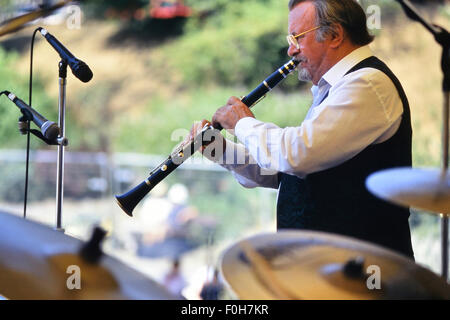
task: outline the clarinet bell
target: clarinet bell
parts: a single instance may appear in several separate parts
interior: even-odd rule
[[[132,212],[139,202],[150,192],[152,188],[147,180],[146,180],[140,184],[126,193],[120,195],[116,195],[115,197],[118,204],[121,208],[127,215],[131,217],[133,216]]]

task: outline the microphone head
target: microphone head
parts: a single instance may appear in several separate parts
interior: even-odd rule
[[[47,121],[41,128],[42,133],[48,140],[53,141],[57,139],[60,134],[60,128],[54,123],[50,121]]]
[[[91,80],[93,76],[93,74],[87,64],[80,60],[76,60],[75,62],[69,64],[74,75],[76,77],[80,80],[85,83]]]

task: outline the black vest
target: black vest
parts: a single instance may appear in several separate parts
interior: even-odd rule
[[[408,219],[410,214],[409,209],[400,207],[379,199],[372,195],[365,187],[365,181],[368,175],[374,172],[388,168],[397,167],[410,167],[412,163],[412,155],[411,151],[412,135],[409,104],[405,93],[399,81],[389,68],[376,57],[369,57],[352,68],[347,74],[366,67],[375,68],[385,73],[393,82],[403,103],[403,114],[400,126],[394,136],[382,143],[369,146],[351,159],[336,167],[306,175],[304,179],[284,173],[279,173],[280,184],[277,205],[277,229],[302,229],[315,230],[349,236],[368,241],[394,250],[413,258],[413,253]]]

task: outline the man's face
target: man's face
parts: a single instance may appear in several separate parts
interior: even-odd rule
[[[299,80],[306,81],[311,81],[316,85],[324,73],[323,70],[326,64],[326,53],[328,49],[328,41],[318,42],[316,39],[316,33],[320,30],[316,30],[306,33],[304,36],[297,38],[299,45],[299,49],[292,45],[288,49],[288,55],[296,58],[300,63],[297,68],[299,73]],[[316,27],[315,18],[315,6],[310,2],[302,2],[289,12],[288,29],[289,34],[296,35]]]

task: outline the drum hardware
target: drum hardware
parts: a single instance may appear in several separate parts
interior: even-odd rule
[[[142,299],[169,300],[178,299],[154,281],[124,264],[118,260],[105,254],[99,254],[101,240],[104,236],[104,231],[100,229],[95,229],[89,243],[84,242],[46,226],[9,214],[0,212],[0,294],[9,299],[71,299]],[[71,279],[75,277],[78,269],[80,277],[80,289],[70,287]]]
[[[366,179],[366,185],[369,191],[378,197],[396,204],[403,206],[408,206],[433,212],[438,214],[442,212],[450,213],[450,172],[443,174],[440,169],[426,168],[419,169],[419,168],[394,168],[373,173]]]
[[[268,290],[274,294],[277,299],[286,300],[301,299],[295,293],[284,287],[275,274],[272,270],[269,263],[265,260],[263,256],[253,249],[251,245],[246,241],[242,241],[240,244],[241,249],[242,249],[249,261],[253,273],[259,282],[265,286]]]
[[[344,275],[350,278],[357,279],[364,279],[365,277],[363,269],[364,265],[364,258],[361,256],[356,257],[356,258],[348,260],[343,266],[342,271]]]
[[[85,245],[83,245],[80,251],[80,256],[87,262],[93,264],[98,263],[101,258],[103,254],[100,246],[107,233],[106,231],[101,228],[97,226],[94,230],[90,239]]]
[[[372,299],[376,300],[395,299],[450,299],[450,286],[442,278],[403,255],[367,242],[348,237],[320,232],[292,230],[283,230],[276,233],[262,233],[244,239],[234,244],[225,250],[221,258],[221,270],[227,286],[240,299],[247,300],[298,299],[336,299],[340,300],[355,299]]]

